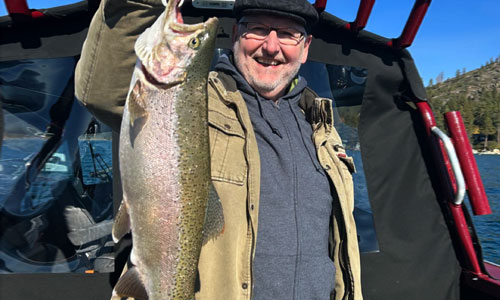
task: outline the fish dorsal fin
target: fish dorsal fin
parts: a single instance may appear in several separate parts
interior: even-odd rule
[[[213,239],[224,232],[224,217],[222,204],[216,192],[214,187],[211,185],[208,199],[203,232],[203,245],[207,243],[211,239]]]
[[[123,200],[114,219],[114,221],[112,231],[112,236],[115,243],[116,243],[125,235],[130,231],[130,220],[127,208],[126,202],[124,201]]]
[[[130,124],[134,127],[134,122],[138,119],[143,117],[147,117],[147,112],[145,108],[146,106],[146,102],[145,100],[148,95],[147,90],[143,88],[140,80],[137,80],[129,95],[128,104],[128,108],[130,119]]]
[[[148,296],[142,280],[140,279],[140,275],[136,267],[132,266],[122,275],[114,288],[114,294],[123,297],[132,297],[136,300],[148,300]]]

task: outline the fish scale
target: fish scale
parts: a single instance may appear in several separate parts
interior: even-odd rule
[[[191,25],[183,24],[177,1],[169,1],[166,10],[151,27],[138,38],[135,48],[138,57],[124,111],[120,136],[119,156],[123,191],[123,199],[113,227],[113,236],[116,241],[131,230],[133,244],[131,258],[132,267],[121,276],[113,292],[114,296],[154,300],[193,300],[198,260],[202,244],[222,232],[223,222],[222,207],[211,185],[208,129],[207,88],[207,79],[214,48],[217,20],[212,18],[203,23]],[[204,230],[205,222],[210,223],[210,230]]]

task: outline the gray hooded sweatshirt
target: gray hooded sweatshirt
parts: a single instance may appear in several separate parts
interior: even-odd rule
[[[299,106],[299,99],[308,82],[300,76],[295,87],[275,103],[262,97],[252,89],[227,56],[223,54],[215,67],[217,71],[227,73],[233,77],[246,103],[257,140],[261,166],[261,177],[258,236],[253,265],[253,300],[328,300],[334,288],[335,267],[328,254],[328,245],[329,227],[332,204],[331,186],[328,178],[320,166],[312,140],[312,128]]]

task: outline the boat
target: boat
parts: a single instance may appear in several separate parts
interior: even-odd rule
[[[491,210],[459,112],[447,112],[446,119],[448,130],[438,128],[416,65],[408,49],[412,42],[432,0],[416,0],[400,37],[389,38],[364,30],[375,0],[361,0],[356,18],[352,21],[343,20],[325,11],[326,0],[317,0],[314,5],[320,13],[320,21],[312,33],[314,37],[309,53],[309,59],[300,72],[319,95],[335,99],[334,110],[335,125],[344,142],[347,153],[355,159],[357,171],[354,175],[356,204],[355,213],[360,244],[363,294],[365,299],[374,300],[391,299],[500,300],[500,266],[484,260],[480,243],[471,216],[489,214]],[[112,220],[121,199],[117,154],[118,134],[90,113],[74,98],[74,72],[89,26],[100,1],[92,0],[40,10],[30,9],[24,0],[5,0],[9,14],[0,18],[0,99],[2,103],[0,169],[0,292],[1,299],[108,299],[131,249],[130,237],[115,245],[109,236]],[[186,0],[182,12],[186,22],[196,22],[216,15],[220,20],[216,45],[215,58],[229,51],[234,20],[231,14],[232,0]],[[471,211],[462,203],[466,194],[470,200]]]

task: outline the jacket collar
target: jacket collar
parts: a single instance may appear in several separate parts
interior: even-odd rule
[[[305,112],[306,118],[312,125],[315,130],[319,127],[324,126],[327,133],[331,131],[334,125],[333,112],[333,103],[331,99],[319,97],[313,90],[308,87],[306,87],[299,102],[300,108]]]

